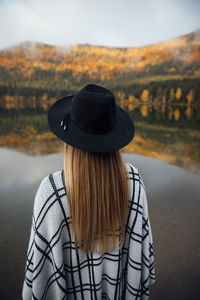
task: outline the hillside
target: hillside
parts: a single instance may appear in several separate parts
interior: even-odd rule
[[[90,82],[101,84],[116,92],[117,98],[121,106],[126,105],[130,110],[135,99],[138,101],[160,103],[164,102],[177,103],[193,103],[200,104],[200,30],[195,32],[159,43],[143,47],[133,48],[116,48],[100,46],[84,45],[77,45],[67,48],[60,48],[44,44],[27,42],[0,51],[0,107],[6,108],[22,108],[26,107],[37,108],[42,107],[45,109],[59,97],[65,95],[74,93],[81,87]]]
[[[200,30],[196,32],[176,38],[160,43],[138,48],[115,48],[86,45],[77,45],[70,48],[59,48],[52,46],[43,44],[26,42],[18,46],[16,46],[0,51],[0,65],[1,71],[6,71],[17,74],[21,77],[29,77],[38,69],[46,71],[49,70],[59,73],[72,72],[73,76],[80,76],[84,75],[91,79],[108,80],[124,73],[134,72],[139,73],[141,72],[161,74],[169,74],[167,75],[179,74],[191,76],[200,76]]]

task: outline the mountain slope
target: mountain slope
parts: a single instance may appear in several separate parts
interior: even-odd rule
[[[115,48],[98,46],[84,45],[78,45],[68,48],[60,48],[44,44],[28,42],[0,51],[0,65],[1,73],[15,75],[21,78],[29,78],[34,74],[35,70],[50,71],[60,74],[67,72],[73,76],[82,77],[83,75],[90,79],[109,80],[121,75],[134,72],[138,74],[145,72],[148,77],[154,74],[165,74],[172,75],[177,74],[200,77],[200,30],[186,35],[163,42],[138,48]],[[0,82],[4,81],[1,75]]]

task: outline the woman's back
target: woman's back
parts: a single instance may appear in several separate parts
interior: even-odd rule
[[[125,236],[125,240],[121,249],[101,254],[95,252],[91,253],[87,253],[81,250],[75,243],[71,228],[71,220],[64,176],[64,171],[58,171],[44,178],[40,185],[35,198],[31,233],[28,250],[24,284],[23,291],[23,299],[47,299],[51,300],[68,299],[136,299],[148,299],[149,293],[149,284],[153,283],[155,279],[154,266],[154,259],[152,235],[148,214],[147,200],[143,181],[137,169],[132,165],[127,163],[126,167],[129,174],[129,206],[126,224]]]

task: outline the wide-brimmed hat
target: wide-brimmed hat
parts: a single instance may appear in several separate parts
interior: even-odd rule
[[[135,128],[133,123],[126,111],[119,107],[116,103],[115,97],[111,91],[103,87],[93,84],[89,84],[83,88],[75,95],[65,97],[58,100],[51,106],[48,112],[48,124],[53,133],[62,141],[74,147],[93,152],[110,152],[124,147],[134,138]]]

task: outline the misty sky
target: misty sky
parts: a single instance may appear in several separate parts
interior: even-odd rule
[[[116,46],[124,47],[131,46],[141,46],[165,40],[177,36],[191,32],[200,28],[200,0],[0,0],[0,49],[26,41],[41,42],[61,46],[68,46],[86,43],[97,45]]]

